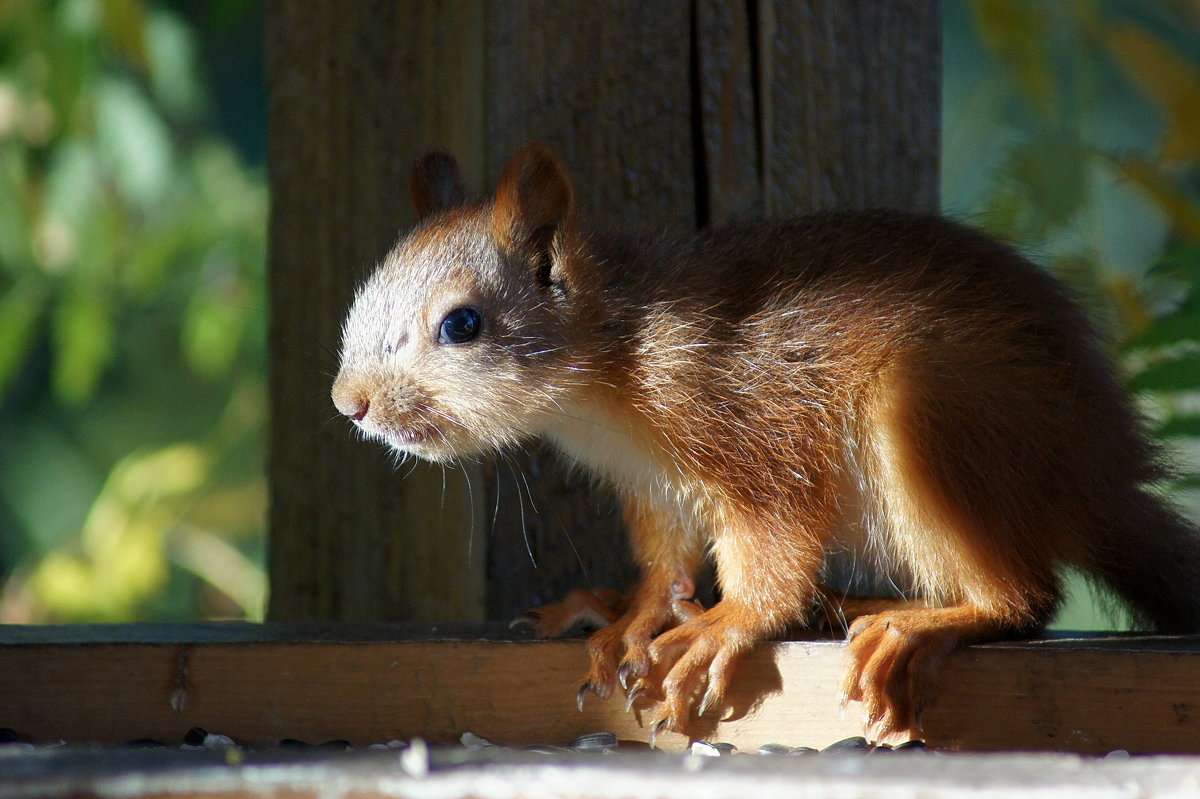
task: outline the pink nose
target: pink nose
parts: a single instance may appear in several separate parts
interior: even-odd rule
[[[357,392],[345,390],[341,390],[339,386],[335,385],[332,396],[336,408],[344,415],[354,421],[360,421],[365,418],[369,411],[370,403],[367,397]]]

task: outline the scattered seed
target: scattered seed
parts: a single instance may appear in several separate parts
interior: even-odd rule
[[[291,738],[280,739],[278,746],[283,749],[304,749],[311,748],[312,745],[302,740]]]
[[[824,748],[821,753],[849,753],[866,752],[870,750],[870,745],[863,736],[855,736],[840,740]]]
[[[219,734],[206,734],[203,739],[203,748],[216,751],[223,751],[236,748],[236,744],[230,737]]]
[[[460,744],[465,747],[471,750],[476,750],[494,747],[496,744],[487,739],[468,731],[463,733],[460,737]]]
[[[428,746],[422,738],[414,738],[409,745],[400,755],[400,766],[408,775],[417,778],[424,778],[429,773],[429,755]]]
[[[559,754],[572,751],[568,748],[542,744],[536,744],[523,747],[522,751],[533,752],[543,754]]]
[[[142,749],[165,748],[165,744],[152,738],[138,738],[124,744],[125,748]]]
[[[199,727],[194,727],[187,732],[183,739],[183,743],[189,746],[199,747],[203,747],[205,739],[208,734],[207,731]]]
[[[571,742],[570,748],[580,751],[613,750],[617,748],[618,744],[617,736],[610,732],[601,731],[582,735]]]
[[[785,745],[773,743],[768,743],[761,746],[756,750],[759,755],[787,755],[791,753],[792,747]]]

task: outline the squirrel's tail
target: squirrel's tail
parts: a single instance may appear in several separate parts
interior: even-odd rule
[[[1137,622],[1163,632],[1200,632],[1200,531],[1184,519],[1163,500],[1138,487],[1128,492],[1118,512],[1101,521],[1103,533],[1089,542],[1088,563],[1091,572],[1125,601]]]

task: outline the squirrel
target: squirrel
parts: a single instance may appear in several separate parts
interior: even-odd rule
[[[719,706],[741,654],[830,607],[851,617],[842,700],[862,702],[866,728],[881,736],[915,731],[934,696],[938,667],[948,652],[970,643],[1034,633],[1052,618],[1063,594],[1061,570],[1074,566],[1112,590],[1138,621],[1168,632],[1200,631],[1200,533],[1146,486],[1167,473],[1091,325],[1064,285],[1006,244],[941,216],[894,211],[836,211],[673,236],[588,232],[578,223],[574,186],[551,148],[529,144],[509,160],[492,200],[468,203],[454,157],[434,152],[414,162],[410,189],[420,219],[358,291],[345,322],[333,403],[365,434],[404,454],[442,462],[541,437],[616,490],[641,574],[637,587],[621,599],[576,593],[574,606],[609,623],[589,636],[590,667],[578,693],[608,698],[620,686],[659,705],[652,731],[684,730],[690,716]],[[910,590],[912,601],[846,603],[820,582],[826,553],[853,547]],[[707,610],[692,599],[697,570],[708,555],[714,562],[721,598]],[[533,613],[546,633],[562,626]]]

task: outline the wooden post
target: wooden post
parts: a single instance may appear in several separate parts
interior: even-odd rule
[[[489,462],[481,468],[397,470],[379,447],[358,441],[328,403],[341,320],[356,285],[412,219],[406,198],[406,170],[412,157],[432,145],[454,150],[476,190],[491,189],[512,149],[530,140],[550,141],[563,156],[577,182],[584,221],[681,227],[836,206],[893,205],[935,209],[940,35],[936,0],[703,0],[645,3],[628,0],[541,2],[447,0],[412,3],[273,0],[268,7],[271,190],[272,398],[271,617],[279,619],[401,619],[504,618],[582,584],[626,584],[631,575],[612,501],[565,472],[539,448]]]

